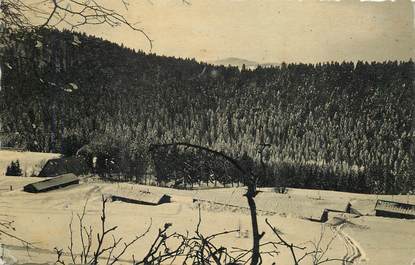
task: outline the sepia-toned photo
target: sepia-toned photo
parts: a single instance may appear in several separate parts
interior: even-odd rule
[[[415,265],[415,8],[415,1],[313,0],[0,0],[0,265],[322,265]]]

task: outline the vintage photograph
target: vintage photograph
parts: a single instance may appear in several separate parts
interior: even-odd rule
[[[415,265],[415,11],[415,1],[313,0],[0,0],[0,265],[260,265]]]

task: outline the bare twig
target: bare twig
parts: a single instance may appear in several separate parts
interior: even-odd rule
[[[222,152],[198,145],[193,144],[184,142],[176,142],[178,143],[156,144],[151,144],[149,150],[150,152],[158,148],[165,147],[176,147],[181,146],[189,148],[193,148],[207,152],[218,156],[223,158],[228,161],[237,169],[243,174],[244,178],[245,185],[247,185],[247,191],[245,195],[244,195],[247,199],[250,211],[253,239],[253,244],[251,260],[251,265],[255,265],[258,264],[261,258],[261,255],[259,247],[261,238],[264,236],[264,232],[260,233],[259,232],[257,217],[257,212],[256,208],[255,199],[254,199],[257,194],[257,187],[258,177],[251,171],[245,169],[240,165],[238,161],[229,156]]]
[[[102,207],[100,221],[101,219],[100,233],[96,233],[96,241],[93,243],[93,230],[92,226],[86,226],[84,223],[86,212],[87,201],[85,204],[81,214],[77,214],[79,225],[79,236],[80,254],[76,254],[73,225],[73,214],[69,223],[70,241],[68,248],[70,258],[72,264],[86,264],[97,265],[100,259],[106,259],[106,265],[114,265],[122,258],[130,247],[140,239],[144,237],[149,231],[152,225],[152,221],[142,234],[136,236],[131,240],[125,243],[122,238],[118,238],[112,233],[116,231],[117,226],[115,226],[108,228],[106,226],[107,219],[106,210],[107,199],[102,196]],[[63,257],[65,254],[62,249],[54,248],[57,256],[56,264],[65,264]],[[112,241],[111,245],[107,243],[107,237],[111,235]],[[94,244],[96,246],[94,251],[91,256],[90,252]]]
[[[143,35],[148,42],[151,50],[153,46],[153,42],[149,35],[142,29],[136,26],[118,11],[111,9],[99,3],[95,0],[43,0],[39,3],[29,3],[23,0],[2,0],[0,3],[0,12],[3,14],[0,17],[0,25],[7,29],[12,29],[34,31],[43,28],[56,28],[64,24],[72,30],[78,29],[83,26],[88,25],[106,25],[111,27],[126,26],[132,30],[138,32]],[[120,0],[124,8],[128,9],[129,2],[126,0]],[[36,24],[34,17],[43,22]]]

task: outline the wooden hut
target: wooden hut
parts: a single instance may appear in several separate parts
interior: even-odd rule
[[[415,219],[415,205],[384,200],[377,200],[375,207],[376,215],[377,216],[378,216],[407,219]]]
[[[146,205],[158,205],[171,202],[171,196],[164,194],[157,194],[146,191],[137,191],[137,192],[125,194],[118,192],[115,194],[111,194],[111,197],[112,201],[120,201],[130,203]]]
[[[67,157],[63,158],[49,159],[38,175],[40,177],[54,177],[62,175],[71,173],[77,175],[81,175],[87,173],[89,170],[87,165],[83,158],[79,157]]]
[[[58,189],[64,187],[71,185],[78,184],[79,184],[79,179],[73,174],[66,174],[50,179],[49,179],[38,182],[33,183],[26,185],[23,189],[24,191],[34,193],[45,192]]]

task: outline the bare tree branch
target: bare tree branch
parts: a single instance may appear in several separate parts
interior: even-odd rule
[[[122,238],[118,238],[112,233],[116,231],[117,225],[110,228],[106,228],[107,217],[106,216],[106,208],[107,200],[102,195],[102,204],[100,233],[96,233],[96,241],[93,243],[93,229],[91,226],[87,227],[84,223],[84,218],[86,214],[86,210],[87,202],[85,203],[81,214],[77,214],[79,225],[79,240],[80,254],[77,254],[75,247],[76,247],[74,238],[73,221],[73,214],[69,226],[70,238],[70,242],[68,247],[69,253],[64,253],[62,249],[55,248],[57,258],[55,263],[58,264],[65,265],[66,264],[63,258],[64,255],[69,255],[72,264],[84,264],[97,265],[100,259],[105,259],[107,265],[114,265],[122,258],[130,247],[149,232],[152,225],[152,220],[146,230],[141,234],[136,236],[131,240],[125,243]],[[94,244],[96,245],[95,250],[91,256],[90,252]],[[107,239],[110,235],[112,239],[112,243],[108,244]]]
[[[34,31],[43,28],[56,28],[60,26],[67,27],[71,30],[75,30],[86,25],[106,25],[112,27],[125,26],[136,32],[138,32],[145,37],[149,44],[151,52],[153,46],[153,42],[149,35],[141,28],[138,27],[119,12],[103,5],[94,0],[43,0],[37,3],[28,3],[22,0],[2,0],[0,3],[0,10],[2,15],[0,17],[0,24],[3,34],[8,30],[21,30]],[[119,0],[126,10],[128,10],[129,0]],[[39,23],[35,22],[38,20],[42,21]]]
[[[243,174],[244,178],[245,185],[247,185],[247,191],[245,195],[249,206],[251,219],[253,239],[253,244],[251,260],[251,264],[254,265],[258,264],[261,258],[260,249],[260,239],[264,236],[264,232],[260,233],[259,232],[257,217],[257,211],[254,197],[257,195],[257,187],[258,177],[254,175],[252,171],[248,171],[241,166],[237,160],[229,156],[222,152],[198,145],[193,144],[184,142],[176,142],[178,143],[156,144],[152,144],[149,148],[150,152],[156,148],[165,147],[174,147],[181,146],[193,148],[205,151],[212,154],[219,156],[227,160],[233,165]]]

